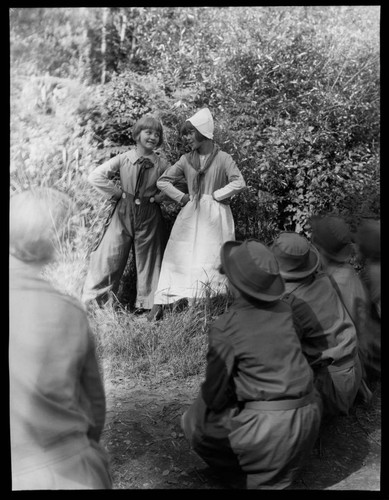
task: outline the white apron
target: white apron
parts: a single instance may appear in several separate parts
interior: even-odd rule
[[[218,269],[220,264],[220,250],[223,243],[230,240],[235,240],[235,233],[233,216],[229,205],[218,202],[210,195],[202,195],[197,207],[195,202],[191,199],[179,213],[173,227],[164,255],[157,289],[154,299],[154,304],[167,304],[172,303],[182,298],[201,298],[226,292],[226,277],[220,274]]]

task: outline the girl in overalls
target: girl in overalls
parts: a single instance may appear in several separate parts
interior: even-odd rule
[[[192,151],[182,156],[177,163],[170,167],[157,182],[157,186],[163,193],[183,207],[175,222],[166,248],[157,290],[154,299],[154,304],[159,304],[160,310],[163,304],[170,304],[184,298],[189,299],[202,298],[208,293],[213,294],[225,290],[225,279],[218,271],[220,263],[220,248],[225,241],[235,239],[234,221],[229,204],[229,198],[245,189],[245,182],[241,173],[230,155],[220,150],[213,140],[214,123],[209,108],[204,108],[187,120],[182,129],[182,135],[186,136]],[[183,180],[187,183],[189,194],[182,193],[174,184]],[[154,310],[157,319],[158,311],[155,305]]]
[[[117,201],[111,220],[99,245],[91,254],[89,268],[84,285],[82,299],[86,303],[94,299],[101,303],[108,298],[108,292],[116,293],[131,250],[134,254],[137,278],[137,294],[135,306],[138,310],[149,310],[153,307],[154,293],[157,285],[166,239],[165,225],[159,204],[164,197],[157,190],[156,182],[169,165],[153,151],[163,144],[163,131],[161,123],[152,116],[147,115],[136,122],[133,128],[132,135],[137,145],[128,152],[120,154],[96,168],[88,177],[89,182],[106,198]],[[120,175],[120,188],[112,180],[116,173]]]

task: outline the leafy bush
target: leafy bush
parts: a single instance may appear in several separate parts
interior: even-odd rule
[[[309,218],[314,213],[334,212],[344,216],[354,227],[362,216],[380,217],[380,189],[379,150],[380,130],[379,59],[379,9],[373,6],[289,7],[190,7],[182,9],[166,8],[110,8],[107,26],[107,84],[89,84],[101,78],[102,9],[13,9],[10,14],[11,48],[11,192],[35,185],[49,185],[68,192],[75,199],[77,208],[73,221],[74,251],[81,246],[86,256],[100,232],[110,207],[87,183],[87,175],[95,166],[132,146],[131,127],[137,119],[149,111],[159,117],[164,125],[165,143],[159,152],[172,164],[187,150],[178,133],[182,123],[200,107],[208,106],[215,117],[215,138],[221,148],[232,155],[247,182],[248,189],[233,199],[231,204],[238,239],[256,237],[270,243],[279,230],[290,229],[310,235]],[[164,206],[164,214],[171,228],[179,209],[172,204]],[[129,281],[135,286],[130,262],[127,267]]]

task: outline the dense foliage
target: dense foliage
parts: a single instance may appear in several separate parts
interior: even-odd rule
[[[379,163],[380,125],[379,6],[288,6],[284,7],[207,7],[25,8],[10,9],[11,61],[11,190],[18,190],[32,184],[49,184],[72,193],[79,208],[75,223],[78,241],[89,245],[99,230],[106,210],[99,196],[86,184],[86,173],[102,161],[132,145],[130,128],[143,113],[151,112],[160,117],[164,125],[165,142],[160,152],[173,162],[186,150],[178,134],[181,123],[201,106],[209,106],[216,120],[216,140],[223,149],[232,155],[245,177],[248,189],[232,201],[237,238],[258,237],[269,242],[279,229],[292,229],[309,235],[309,218],[313,213],[332,212],[341,214],[354,226],[361,217],[380,217]],[[177,212],[174,206],[166,206],[165,213],[172,222]]]

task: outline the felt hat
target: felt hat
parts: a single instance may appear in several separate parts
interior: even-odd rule
[[[310,222],[312,231],[311,240],[312,242],[324,256],[334,261],[342,263],[348,261],[352,253],[352,247],[351,232],[349,226],[341,217],[334,216],[316,216],[312,217]]]
[[[358,246],[360,251],[365,257],[370,258],[374,260],[379,260],[381,255],[380,225],[380,220],[369,219],[365,219],[360,224],[354,237],[355,242]]]
[[[305,237],[294,232],[285,231],[280,233],[273,243],[271,248],[279,264],[281,276],[286,280],[301,279],[310,275],[316,271],[320,262],[320,257],[317,250]]]
[[[209,139],[213,139],[214,123],[213,118],[208,108],[203,108],[192,116],[192,117],[187,120],[198,130],[201,134]]]
[[[243,242],[231,241],[225,242],[221,249],[221,260],[222,268],[229,280],[239,291],[252,298],[268,302],[276,301],[282,296],[285,290],[285,285],[279,271],[279,267],[277,261],[272,253],[265,245],[254,239],[250,239]]]

